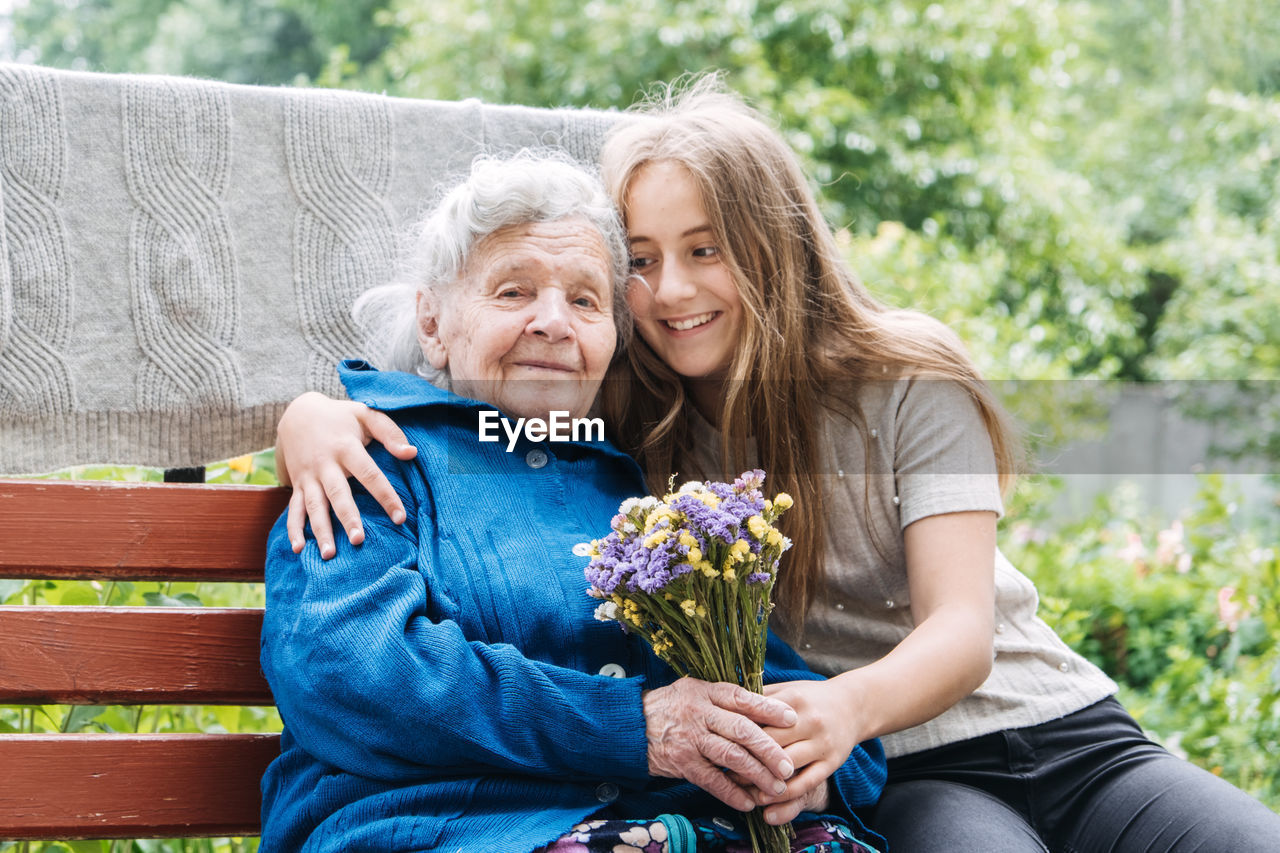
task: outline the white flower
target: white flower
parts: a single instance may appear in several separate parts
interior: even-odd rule
[[[623,515],[629,515],[637,510],[646,513],[653,508],[659,503],[658,499],[652,496],[646,496],[641,498],[629,498],[623,501],[619,508],[619,513]]]
[[[617,617],[617,606],[615,602],[611,600],[604,602],[597,606],[594,612],[594,618],[600,621],[615,621]]]

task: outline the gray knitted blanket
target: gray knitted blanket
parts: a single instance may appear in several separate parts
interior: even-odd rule
[[[591,163],[617,113],[410,100],[327,90],[241,86],[182,78],[61,72],[30,66],[0,64],[0,450],[0,473],[39,472],[83,463],[124,463],[174,467],[198,464],[270,446],[283,405],[307,388],[340,395],[334,364],[358,352],[358,335],[348,311],[357,294],[388,279],[398,250],[397,236],[480,152],[555,145]]]

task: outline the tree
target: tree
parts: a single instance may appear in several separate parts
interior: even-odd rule
[[[31,0],[14,10],[12,39],[18,58],[55,67],[121,72],[181,74],[212,77],[232,82],[268,84],[305,84],[317,80],[336,59],[362,64],[374,60],[387,45],[391,33],[373,20],[388,0],[355,0],[333,4],[309,0]]]

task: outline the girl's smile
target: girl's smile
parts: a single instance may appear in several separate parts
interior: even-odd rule
[[[702,327],[709,323],[721,315],[721,312],[710,312],[685,319],[666,319],[662,321],[674,333],[691,331]]]

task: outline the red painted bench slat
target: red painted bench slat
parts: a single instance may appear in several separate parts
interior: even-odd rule
[[[259,830],[260,796],[257,783],[267,765],[279,752],[278,735],[65,735],[10,735],[0,738],[0,762],[6,782],[0,786],[0,839],[185,837],[255,835]]]
[[[257,609],[93,607],[0,607],[0,703],[59,704],[205,704],[270,705],[274,702],[258,665],[262,611]]]
[[[28,578],[98,578],[110,580],[192,580],[261,581],[266,535],[288,502],[289,490],[282,488],[194,485],[0,480],[0,502],[4,507],[0,520],[0,576]]]

